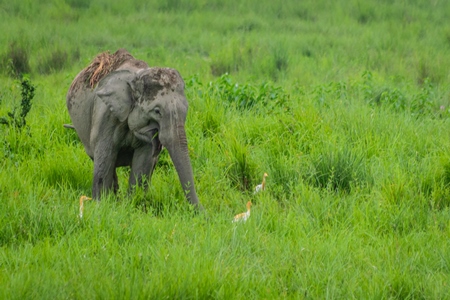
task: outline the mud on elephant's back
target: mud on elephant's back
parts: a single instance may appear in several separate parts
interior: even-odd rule
[[[69,90],[69,91],[74,90],[81,86],[89,86],[90,88],[94,88],[100,80],[106,76],[113,71],[118,69],[120,66],[126,62],[131,62],[138,68],[145,68],[149,66],[143,61],[135,59],[127,50],[123,49],[118,49],[114,54],[110,54],[109,51],[103,52],[97,55],[89,65],[84,69],[80,73],[77,77],[73,82]]]

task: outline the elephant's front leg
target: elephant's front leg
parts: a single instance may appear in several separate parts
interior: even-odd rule
[[[98,144],[94,152],[94,174],[92,196],[96,199],[100,199],[101,194],[115,189],[115,181],[117,180],[115,168],[117,156],[117,152],[112,149],[111,145],[105,143],[105,145]]]
[[[129,181],[129,185],[130,189],[137,184],[137,185],[142,186],[146,189],[150,180],[155,166],[157,162],[162,148],[160,142],[155,139],[152,144],[147,144],[139,148],[135,149],[132,162],[130,176]]]

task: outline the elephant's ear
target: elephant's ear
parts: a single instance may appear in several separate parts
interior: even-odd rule
[[[121,70],[112,72],[101,80],[96,88],[95,93],[108,107],[114,115],[118,118],[120,122],[124,122],[126,120],[134,105],[136,98],[140,96],[141,92],[136,84],[136,74],[125,70]]]

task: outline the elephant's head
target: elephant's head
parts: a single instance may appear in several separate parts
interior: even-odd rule
[[[100,82],[95,92],[109,108],[113,115],[121,122],[127,122],[130,130],[139,140],[149,143],[155,138],[159,139],[160,143],[167,149],[177,171],[182,187],[189,202],[197,207],[199,203],[194,184],[193,173],[188,151],[188,146],[186,137],[185,126],[188,104],[184,92],[184,82],[177,70],[166,68],[148,68],[136,72],[132,72],[124,70],[112,72]]]

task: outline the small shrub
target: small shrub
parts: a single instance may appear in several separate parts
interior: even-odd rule
[[[428,78],[423,79],[422,87],[419,93],[408,97],[400,89],[387,87],[383,88],[375,88],[372,79],[373,77],[371,72],[367,71],[363,73],[363,83],[361,89],[364,95],[364,98],[372,105],[382,106],[390,108],[397,112],[402,112],[407,111],[417,116],[422,115],[428,115],[433,112],[434,100],[434,95],[433,91],[434,87],[430,79]],[[441,110],[442,114],[445,108],[444,106]]]
[[[330,86],[328,85],[319,85],[313,88],[313,95],[317,103],[321,106],[329,107],[328,106],[327,99],[331,94]]]
[[[270,83],[265,82],[258,86],[255,86],[251,84],[247,84],[241,85],[232,81],[231,75],[224,74],[214,82],[210,82],[208,93],[216,95],[226,103],[235,107],[240,110],[246,110],[258,106],[273,109],[277,107],[288,109],[287,104],[290,98],[290,96],[280,87],[274,86]]]
[[[366,71],[362,73],[363,82],[361,88],[364,98],[369,104],[374,105],[386,105],[391,107],[398,111],[402,111],[406,108],[407,104],[406,97],[396,88],[392,89],[388,88],[379,88],[375,87],[373,80],[373,75],[370,71]]]
[[[35,94],[35,87],[27,77],[24,77],[20,83],[21,87],[21,95],[22,99],[19,107],[14,107],[12,111],[7,113],[7,117],[0,117],[0,124],[12,126],[16,128],[21,129],[26,126],[26,117],[31,109],[32,104],[32,100]]]
[[[346,82],[332,82],[326,85],[325,84],[314,87],[313,91],[313,95],[315,96],[317,103],[322,106],[329,107],[329,101],[335,101],[335,99],[340,99],[344,100],[348,98],[348,88]]]
[[[394,109],[396,111],[403,111],[406,109],[407,105],[407,100],[403,93],[398,90],[399,89],[393,88],[395,89],[386,89],[380,93],[375,97],[375,103],[382,105],[384,105]]]

